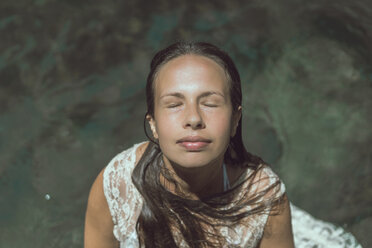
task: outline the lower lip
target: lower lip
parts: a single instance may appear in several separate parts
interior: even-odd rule
[[[188,150],[192,151],[196,151],[200,150],[210,144],[207,142],[183,142],[179,143],[179,144],[184,147]]]

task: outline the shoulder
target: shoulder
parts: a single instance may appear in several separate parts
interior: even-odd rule
[[[141,156],[145,150],[149,142],[145,141],[146,142],[142,142],[135,144],[129,148],[119,153],[111,159],[112,160],[108,163],[107,167],[117,167],[121,164],[127,163],[131,163],[134,165],[136,164]]]
[[[118,189],[124,190],[129,185],[131,185],[131,175],[133,170],[135,166],[138,162],[146,148],[149,142],[140,142],[114,156],[108,164],[103,170],[103,174],[102,176],[104,193],[107,199],[113,199],[119,197]],[[127,185],[124,188],[122,184]],[[123,194],[120,195],[123,197]],[[109,203],[110,206],[110,200]]]
[[[279,247],[277,248],[284,247],[288,248],[290,247],[294,247],[293,233],[292,229],[291,220],[290,203],[285,193],[283,199],[279,205],[277,206],[275,214],[270,214],[266,223],[262,237],[260,243],[259,248],[273,247]]]
[[[88,199],[88,209],[86,210],[90,210],[92,212],[99,212],[103,214],[108,213],[107,202],[106,204],[105,198],[103,192],[103,176],[104,168],[98,175],[92,185],[90,191]]]
[[[130,177],[133,170],[135,166],[138,162],[146,148],[149,142],[145,141],[134,145],[131,147],[121,152],[114,156],[105,168],[103,173],[104,187],[108,181],[114,178],[121,177],[125,176]]]
[[[265,197],[279,197],[283,196],[286,190],[285,188],[285,184],[283,182],[279,177],[272,169],[270,165],[266,164],[260,164],[257,169],[256,173],[251,180],[252,180],[252,190],[257,191],[267,191],[267,193]]]
[[[116,208],[119,202],[117,201],[126,201],[128,189],[128,185],[124,185],[122,180],[131,180],[126,173],[132,170],[133,168],[138,162],[143,153],[146,149],[148,142],[141,142],[143,143],[136,144],[114,156],[108,164],[100,172],[93,183],[89,194],[85,222],[85,242],[100,242],[97,240],[107,240],[104,242],[116,242],[115,238],[116,234],[113,237],[113,229],[115,230],[114,226],[117,225],[118,218],[117,214],[119,210]]]
[[[136,156],[135,165],[137,165],[140,159],[148,146],[150,142],[148,141],[140,143],[136,150]]]
[[[127,163],[127,165],[133,164],[133,165],[137,164],[139,160],[146,148],[149,142],[141,142],[143,143],[136,144],[129,148],[118,154],[110,161],[106,167],[102,169],[96,178],[91,188],[88,200],[88,208],[90,205],[92,209],[104,210],[105,213],[109,213],[108,210],[109,208],[107,200],[112,193],[113,192],[108,192],[112,185],[110,180],[118,177],[117,173],[121,174],[118,170],[122,167],[125,168],[129,166],[125,166],[125,160],[127,160],[131,163]]]
[[[105,198],[103,190],[103,174],[104,170],[102,170],[97,177],[92,185],[89,195],[85,218],[84,239],[85,247],[96,247],[97,244],[102,245],[101,247],[107,247],[102,244],[115,244],[116,240],[112,234],[113,223],[111,220],[111,216],[106,199]]]
[[[113,176],[121,167],[125,168],[125,161],[127,165],[136,164],[146,148],[149,142],[143,142],[134,145],[131,147],[121,152],[112,158],[108,165],[103,168],[98,175],[92,185],[90,191],[88,201],[88,209],[94,211],[94,212],[107,213],[109,214],[107,202],[105,198],[107,198],[107,192],[105,192],[110,183],[106,180]]]

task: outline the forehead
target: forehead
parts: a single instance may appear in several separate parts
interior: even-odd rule
[[[155,93],[160,94],[165,91],[180,90],[192,87],[196,87],[201,90],[208,88],[212,88],[217,90],[224,91],[221,93],[227,93],[228,89],[228,78],[223,68],[218,63],[211,59],[204,56],[196,55],[184,55],[169,61],[161,67],[157,74],[154,84]]]

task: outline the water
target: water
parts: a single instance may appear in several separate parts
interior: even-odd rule
[[[356,236],[365,247],[371,246],[372,240],[366,231],[372,229],[372,185],[371,156],[372,132],[370,127],[372,112],[372,49],[371,45],[372,5],[369,1],[273,1],[214,1],[210,3],[191,1],[159,1],[159,3],[103,1],[91,3],[86,1],[16,1],[3,0],[0,6],[0,247],[82,247],[84,216],[90,186],[99,172],[115,154],[146,138],[141,127],[146,109],[144,88],[150,60],[158,49],[180,39],[192,39],[209,41],[224,48],[232,55],[241,73],[244,96],[243,114],[244,140],[250,151],[259,155],[272,164],[285,182],[290,200],[317,217],[344,226]]]

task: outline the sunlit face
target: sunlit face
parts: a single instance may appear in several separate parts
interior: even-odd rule
[[[157,75],[154,86],[155,90],[154,104],[154,119],[148,117],[154,137],[158,139],[160,147],[164,155],[164,159],[183,167],[198,167],[207,165],[213,163],[222,163],[224,154],[231,138],[235,133],[236,128],[241,115],[241,108],[239,107],[237,114],[233,116],[232,106],[229,91],[229,84],[223,68],[212,60],[206,57],[195,55],[184,55],[174,59],[162,66]]]

